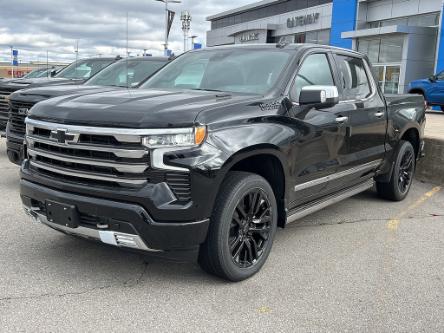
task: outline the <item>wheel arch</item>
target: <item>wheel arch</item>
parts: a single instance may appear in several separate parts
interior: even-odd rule
[[[421,141],[420,136],[420,132],[417,128],[413,127],[412,127],[405,129],[405,130],[400,137],[400,142],[403,141],[407,141],[411,143],[414,148],[416,157],[417,158],[419,157]]]
[[[267,180],[273,189],[278,206],[278,225],[284,228],[286,219],[286,196],[287,190],[286,186],[288,177],[284,154],[275,146],[268,144],[259,144],[244,149],[234,154],[229,158],[221,169],[220,181],[221,185],[231,171],[241,171],[253,173],[261,176]]]

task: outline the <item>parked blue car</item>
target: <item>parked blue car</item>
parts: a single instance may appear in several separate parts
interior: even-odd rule
[[[423,95],[426,101],[429,106],[439,106],[443,112],[444,110],[444,70],[438,74],[434,75],[427,79],[423,79],[414,81],[409,84],[409,93],[419,94]]]

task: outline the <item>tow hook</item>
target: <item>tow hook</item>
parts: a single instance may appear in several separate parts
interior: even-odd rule
[[[24,210],[26,214],[32,218],[35,223],[42,223],[38,214],[38,213],[40,210],[40,208],[33,207],[29,208],[30,207],[24,207]]]

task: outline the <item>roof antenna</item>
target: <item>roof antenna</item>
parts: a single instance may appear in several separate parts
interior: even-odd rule
[[[286,36],[284,36],[280,38],[278,43],[277,43],[276,47],[281,49],[286,47],[286,46],[290,44],[289,41],[288,41]]]

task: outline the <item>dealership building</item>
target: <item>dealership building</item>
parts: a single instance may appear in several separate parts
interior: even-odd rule
[[[207,46],[258,43],[277,43],[283,36],[290,42],[324,44],[353,49],[367,54],[374,66],[375,74],[383,90],[387,93],[405,93],[409,82],[416,79],[428,77],[444,69],[444,45],[443,0],[265,0],[256,3],[224,12],[207,18],[211,23],[211,30],[207,32]]]

